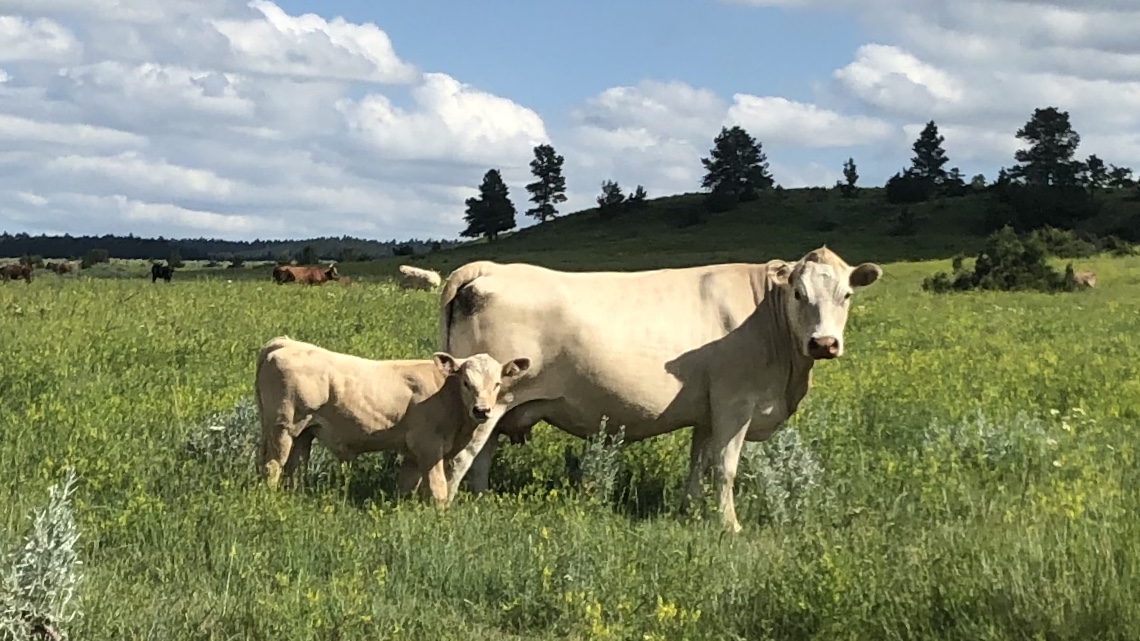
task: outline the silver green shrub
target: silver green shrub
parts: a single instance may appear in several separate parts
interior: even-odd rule
[[[32,639],[66,639],[65,630],[81,616],[77,589],[82,579],[81,562],[78,556],[77,544],[80,534],[73,515],[71,500],[76,478],[73,470],[69,468],[62,483],[50,487],[47,505],[34,513],[31,532],[27,535],[24,545],[11,552],[6,560],[2,585],[0,589],[0,638],[4,641],[26,641]]]

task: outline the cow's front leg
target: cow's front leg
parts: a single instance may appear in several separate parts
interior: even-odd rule
[[[481,452],[494,431],[496,425],[505,412],[505,407],[497,404],[486,421],[476,427],[468,443],[451,461],[450,476],[447,480],[447,498],[449,502],[454,499],[460,483],[472,464],[475,457]]]
[[[500,437],[493,433],[491,438],[487,441],[482,449],[474,458],[469,471],[468,483],[470,491],[477,494],[487,491],[490,485],[489,478],[493,460],[499,445]]]
[[[742,530],[736,515],[734,501],[734,483],[737,473],[740,456],[752,418],[752,404],[739,401],[734,403],[730,401],[714,407],[712,436],[709,442],[707,452],[717,458],[718,504],[724,526],[736,533]]]

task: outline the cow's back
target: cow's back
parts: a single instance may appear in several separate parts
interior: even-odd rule
[[[627,423],[627,431],[665,416],[672,422],[695,421],[705,408],[709,368],[733,358],[718,341],[737,328],[754,312],[765,288],[766,265],[740,264],[633,272],[563,272],[526,264],[499,264],[483,260],[460,267],[448,278],[441,300],[441,348],[461,357],[483,351],[500,360],[524,353],[532,360],[532,377],[518,385],[542,388],[536,396],[565,397],[569,413],[601,406],[616,421]],[[578,422],[582,416],[567,416],[566,422]]]

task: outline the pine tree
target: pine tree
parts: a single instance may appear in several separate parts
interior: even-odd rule
[[[532,173],[538,180],[525,186],[530,195],[529,201],[535,203],[536,207],[529,209],[524,213],[543,222],[556,217],[558,213],[555,204],[567,201],[565,179],[561,173],[564,157],[557,154],[551,145],[542,144],[534,147],[535,159],[530,162]]]
[[[849,158],[843,165],[843,172],[845,183],[841,183],[840,187],[842,194],[845,198],[852,198],[856,196],[858,192],[856,185],[859,177],[853,158]]]
[[[709,158],[702,158],[701,161],[707,172],[702,181],[702,187],[711,191],[713,196],[731,195],[736,202],[756,199],[758,190],[770,189],[775,182],[769,172],[767,160],[760,144],[740,126],[734,126],[730,128],[722,127],[720,134],[714,140],[714,145]]]
[[[637,209],[643,207],[646,203],[647,197],[647,193],[644,187],[639,184],[636,187],[634,192],[627,198],[626,202],[628,209]]]
[[[1107,167],[1103,160],[1102,160],[1094,154],[1089,156],[1084,166],[1083,182],[1091,188],[1096,189],[1103,187],[1108,182],[1109,176]]]
[[[915,155],[911,158],[913,174],[928,181],[933,185],[939,185],[945,181],[947,174],[943,167],[947,163],[948,159],[942,146],[944,139],[939,133],[936,125],[932,119],[926,125],[912,146]]]
[[[1015,157],[1018,163],[1010,171],[1013,177],[1023,179],[1028,186],[1070,186],[1075,185],[1084,165],[1073,159],[1080,142],[1080,135],[1072,128],[1068,112],[1052,107],[1035,109],[1034,116],[1016,133],[1016,137],[1029,143],[1028,148],[1016,150]]]
[[[625,201],[626,197],[617,181],[605,180],[602,184],[602,192],[596,199],[599,209],[600,216],[609,217],[617,213]]]
[[[516,209],[509,197],[509,191],[497,169],[491,169],[486,172],[479,188],[480,196],[466,199],[466,210],[464,218],[468,225],[461,235],[465,237],[475,237],[484,236],[493,241],[501,232],[513,229],[516,225],[515,217]]]

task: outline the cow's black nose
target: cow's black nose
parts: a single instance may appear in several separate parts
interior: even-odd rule
[[[472,408],[472,416],[477,419],[481,420],[485,420],[489,417],[490,411],[488,408],[482,407],[477,407]]]

